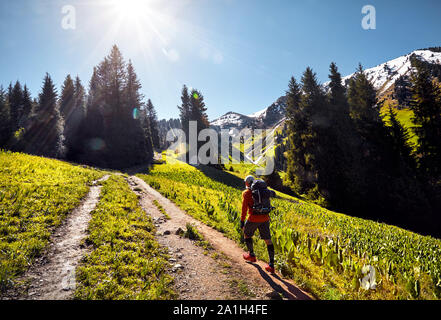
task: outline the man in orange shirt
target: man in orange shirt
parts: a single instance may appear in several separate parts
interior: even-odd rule
[[[275,273],[274,264],[274,246],[271,240],[270,225],[269,220],[269,214],[253,214],[253,209],[254,201],[252,195],[251,186],[254,181],[254,176],[247,176],[244,181],[247,189],[242,194],[243,201],[242,204],[241,227],[244,233],[245,242],[249,252],[243,255],[243,258],[247,261],[252,262],[256,262],[257,260],[253,250],[253,242],[252,238],[256,230],[259,229],[261,238],[266,242],[270,261],[265,269],[271,273]],[[249,213],[248,219],[246,221],[247,213]]]

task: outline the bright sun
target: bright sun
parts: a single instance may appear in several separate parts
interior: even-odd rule
[[[117,12],[117,14],[124,18],[134,19],[139,18],[144,14],[145,14],[147,9],[148,9],[148,4],[149,0],[113,0],[113,5],[115,9]]]

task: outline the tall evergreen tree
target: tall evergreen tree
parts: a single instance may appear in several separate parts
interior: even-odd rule
[[[360,64],[358,69],[353,78],[349,81],[348,96],[348,100],[350,108],[350,117],[359,125],[359,130],[362,130],[362,126],[365,122],[367,124],[376,123],[382,123],[379,115],[379,111],[377,107],[377,102],[376,91],[364,72],[363,68]]]
[[[75,104],[74,97],[75,92],[74,83],[70,75],[67,75],[63,84],[60,99],[60,112],[66,123],[69,119],[74,109]]]
[[[206,113],[207,109],[205,105],[204,98],[201,92],[195,89],[192,89],[190,95],[190,120],[197,122],[198,128],[198,134],[202,130],[208,128],[209,124],[208,117]]]
[[[78,75],[75,79],[74,87],[75,91],[74,99],[75,103],[75,107],[74,109],[80,119],[84,118],[84,117],[86,113],[86,94],[85,89]]]
[[[81,141],[81,136],[80,129],[81,123],[85,117],[85,90],[78,76],[77,76],[74,82],[68,74],[63,87],[60,108],[63,106],[63,112],[65,121],[64,132],[66,149],[66,158],[70,160],[77,160],[82,148]]]
[[[12,129],[11,124],[9,104],[6,93],[3,88],[4,87],[0,86],[0,149],[2,148],[6,148],[12,134]]]
[[[182,126],[182,128],[186,135],[188,142],[189,126],[189,122],[191,118],[191,106],[190,97],[187,86],[185,85],[184,84],[182,89],[181,96],[181,104],[178,108],[180,112],[180,119]]]
[[[190,93],[190,121],[195,121],[197,124],[197,137],[199,137],[199,133],[204,129],[209,128],[209,124],[208,117],[206,113],[207,109],[204,102],[204,98],[200,91],[196,90],[197,89],[192,89]],[[203,141],[197,141],[197,152],[199,155],[199,149],[206,143]]]
[[[342,84],[342,78],[335,63],[331,63],[329,76],[330,80],[329,86],[330,90],[328,96],[328,114],[330,125],[324,137],[320,139],[322,152],[321,163],[321,173],[319,174],[320,188],[325,190],[327,194],[327,198],[331,206],[342,210],[347,209],[352,198],[351,194],[353,190],[352,182],[357,178],[353,175],[351,163],[355,163],[357,155],[355,152],[355,148],[357,141],[349,114],[349,106],[346,95],[346,89]],[[333,157],[329,157],[330,153]]]
[[[50,157],[62,157],[64,152],[63,139],[63,122],[57,102],[57,92],[55,87],[49,74],[45,75],[42,91],[39,95],[38,104],[35,109],[35,114],[32,120],[32,124],[25,134],[24,140],[25,142],[25,152],[38,155]]]
[[[323,111],[324,94],[316,78],[316,74],[308,67],[302,77],[302,93],[299,100],[298,87],[293,79],[291,79],[288,94],[288,108],[287,112],[288,120],[288,132],[292,150],[288,156],[289,163],[288,168],[288,175],[292,180],[294,188],[297,193],[307,193],[316,199],[320,197],[317,186],[317,162],[320,151],[317,147],[318,137],[322,137],[322,133],[328,125],[327,120]],[[297,99],[298,101],[298,107],[294,106]]]
[[[393,97],[398,100],[398,106],[399,108],[408,107],[412,95],[410,89],[410,84],[408,80],[408,77],[404,76],[400,76],[395,82],[394,87]]]
[[[152,139],[153,146],[156,148],[160,148],[158,122],[156,111],[150,99],[148,99],[146,107],[147,116],[149,119],[150,130]]]
[[[23,90],[21,85],[19,81],[16,81],[15,85],[13,87],[10,85],[8,98],[9,102],[10,110],[10,114],[12,126],[12,129],[14,132],[19,129],[20,120],[23,113]]]
[[[441,178],[441,94],[440,90],[433,82],[428,69],[422,65],[417,65],[416,72],[411,75],[412,87],[412,94],[411,107],[414,113],[413,122],[415,124],[414,131],[418,138],[418,144],[417,151],[419,158],[419,167],[422,173],[429,179],[435,181]]]
[[[98,68],[94,67],[92,76],[89,82],[89,86],[86,105],[86,113],[80,124],[78,135],[79,150],[77,154],[73,156],[75,160],[82,162],[99,166],[105,166],[104,152],[105,148],[104,131],[104,124],[102,95],[100,89],[100,84],[98,76]]]
[[[302,139],[303,135],[307,134],[308,126],[308,120],[305,113],[300,109],[301,91],[300,85],[296,81],[294,77],[291,77],[286,94],[287,98],[286,115],[287,121],[286,119],[288,141],[289,147],[287,153],[287,179],[292,184],[295,191],[299,193],[303,193],[305,188],[303,182],[306,178],[305,173],[305,159],[303,155],[305,153],[304,146]]]
[[[132,149],[136,150],[136,153],[131,153],[131,159],[136,164],[152,160],[153,154],[152,137],[146,136],[146,132],[143,127],[143,122],[140,118],[140,112],[145,104],[141,101],[145,98],[140,92],[142,87],[131,61],[128,62],[127,69],[127,73],[125,81],[125,92],[126,96],[124,98],[127,104],[126,112],[129,114],[128,122],[131,123],[131,131],[130,133],[132,141]]]
[[[99,65],[95,70],[91,80],[87,108],[87,115],[82,125],[84,138],[84,145],[88,146],[87,150],[82,152],[82,159],[92,164],[114,168],[125,168],[150,161],[153,155],[152,148],[148,144],[140,119],[140,112],[143,105],[140,90],[141,86],[131,62],[126,64],[117,46],[113,46],[111,52]],[[87,128],[95,124],[96,128],[91,129]]]
[[[24,84],[23,92],[22,109],[22,113],[20,118],[19,125],[21,127],[25,127],[32,113],[33,105],[31,94],[27,86],[25,85]]]
[[[388,114],[388,119],[390,126],[390,134],[392,141],[392,145],[394,149],[393,154],[400,158],[396,160],[396,164],[397,163],[402,160],[412,169],[416,169],[416,164],[415,159],[412,154],[412,146],[409,141],[410,135],[409,130],[401,124],[397,118],[397,112],[393,110],[393,108],[389,105]]]

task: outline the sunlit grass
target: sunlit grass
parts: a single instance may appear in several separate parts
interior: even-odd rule
[[[431,299],[441,298],[441,240],[425,237],[399,228],[330,211],[302,200],[278,192],[278,198],[272,201],[276,209],[271,215],[272,234],[277,253],[276,259],[278,268],[285,275],[290,277],[318,298],[327,299]],[[145,181],[194,217],[215,228],[243,246],[239,225],[243,174],[247,174],[251,168],[246,166],[233,165],[234,172],[224,172],[211,168],[195,168],[183,163],[156,165],[149,175],[139,175]],[[377,273],[375,290],[366,290],[359,287],[364,276],[362,271],[365,265],[373,265]],[[265,243],[255,237],[256,253],[260,259],[268,260]],[[420,288],[418,293],[414,288]]]
[[[0,290],[13,285],[13,280],[28,267],[48,243],[51,233],[62,221],[71,210],[77,206],[89,190],[88,183],[101,177],[105,173],[58,161],[17,153],[6,152],[0,151]]]
[[[130,189],[123,177],[115,175],[103,183],[102,198],[97,207],[92,213],[92,219],[89,226],[89,235],[86,240],[92,247],[92,252],[85,257],[77,270],[77,280],[78,286],[75,293],[75,299],[122,300],[159,300],[175,298],[175,295],[171,288],[172,278],[166,272],[169,266],[166,253],[155,240],[153,235],[155,229],[150,217],[140,208],[137,197]]]

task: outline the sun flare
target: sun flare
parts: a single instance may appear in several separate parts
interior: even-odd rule
[[[113,6],[118,15],[123,18],[134,19],[139,19],[145,14],[148,9],[148,4],[149,0],[113,0]]]

